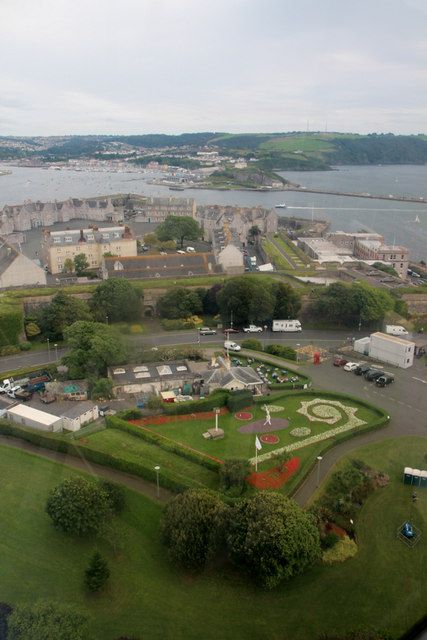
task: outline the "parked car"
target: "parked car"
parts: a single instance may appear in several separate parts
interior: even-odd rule
[[[376,379],[376,385],[380,387],[384,387],[394,382],[394,376],[390,374],[384,374]]]
[[[232,334],[239,333],[240,331],[239,329],[233,328],[224,328],[223,331],[224,334]]]
[[[364,376],[367,381],[375,381],[380,377],[384,375],[384,371],[376,369],[369,369],[364,375]]]
[[[337,356],[334,358],[333,365],[339,367],[346,365],[348,361],[344,358],[340,356]]]
[[[355,373],[357,375],[363,375],[371,368],[370,365],[366,364],[361,364],[352,372]]]
[[[217,333],[215,329],[212,329],[208,327],[201,327],[199,330],[199,334],[202,335],[216,335],[216,333]]]
[[[262,330],[264,329],[260,326],[258,326],[251,324],[249,326],[244,328],[243,331],[246,333],[256,333],[264,331]]]
[[[354,371],[359,365],[359,363],[353,362],[347,362],[343,367],[344,370],[347,371]]]

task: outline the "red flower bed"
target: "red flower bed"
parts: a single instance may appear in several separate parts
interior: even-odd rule
[[[330,533],[333,533],[337,535],[341,538],[344,538],[347,534],[348,536],[347,531],[340,527],[334,523],[330,522],[327,522],[325,526],[325,530]]]
[[[300,465],[300,458],[294,457],[286,463],[283,471],[279,471],[279,467],[274,467],[263,472],[255,472],[251,473],[247,480],[251,485],[258,489],[279,489],[298,469]]]
[[[185,421],[199,419],[215,418],[215,412],[210,411],[196,413],[179,415],[174,416],[170,415],[150,416],[146,418],[132,419],[127,421],[137,426],[156,425],[179,421]],[[228,409],[224,407],[221,407],[219,416],[228,413]]]
[[[275,444],[279,443],[279,438],[277,435],[271,434],[262,434],[259,438],[262,443],[267,444]]]
[[[234,417],[240,420],[248,420],[253,419],[253,415],[251,412],[245,411],[241,411],[236,413],[235,413]]]

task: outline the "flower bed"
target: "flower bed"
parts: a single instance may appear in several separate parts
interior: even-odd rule
[[[249,484],[258,489],[279,489],[290,477],[296,473],[300,465],[300,460],[298,457],[294,457],[286,463],[283,471],[279,471],[279,467],[275,467],[263,472],[255,472],[251,473],[247,480]]]
[[[296,428],[295,428],[290,431],[290,435],[294,436],[295,437],[303,437],[307,436],[311,434],[311,429],[307,427],[298,427]]]
[[[277,435],[271,434],[262,434],[259,439],[264,444],[276,444],[279,442],[279,438]]]
[[[234,417],[240,420],[246,420],[253,419],[253,415],[251,412],[245,411],[241,411],[234,414]]]

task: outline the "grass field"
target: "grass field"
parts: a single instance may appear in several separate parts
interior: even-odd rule
[[[333,150],[333,146],[329,140],[325,140],[312,136],[304,136],[294,136],[279,138],[279,137],[263,142],[259,146],[260,149],[272,151],[292,152],[296,152],[300,151],[304,153],[315,152],[319,152]]]
[[[363,447],[352,455],[390,474],[390,485],[375,492],[367,501],[355,526],[360,552],[352,559],[337,566],[316,566],[305,574],[271,592],[263,592],[221,562],[212,566],[202,575],[188,575],[176,569],[168,561],[158,533],[160,507],[138,494],[126,490],[128,506],[117,521],[123,535],[123,550],[116,558],[102,542],[76,540],[54,531],[43,510],[49,490],[64,478],[78,474],[55,463],[5,447],[0,447],[0,472],[3,479],[0,500],[2,519],[0,600],[12,603],[34,600],[43,597],[73,604],[92,617],[91,631],[95,640],[112,640],[123,634],[149,640],[241,640],[313,640],[326,631],[345,632],[352,629],[371,627],[385,629],[395,639],[425,613],[426,565],[427,491],[418,490],[419,502],[414,505],[410,502],[411,488],[400,483],[403,465],[422,468],[424,463],[425,440],[421,438],[401,438]],[[95,547],[109,560],[111,575],[107,591],[95,597],[86,596],[82,586],[83,571]],[[413,550],[407,549],[395,536],[396,528],[407,518],[423,530],[423,538]]]

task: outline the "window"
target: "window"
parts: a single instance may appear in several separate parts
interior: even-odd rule
[[[57,244],[61,243],[61,238],[59,237],[54,237],[53,240],[54,243]]]
[[[73,242],[73,238],[70,236],[66,236],[65,238],[65,242],[67,243],[71,243]]]

